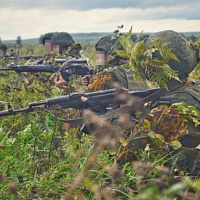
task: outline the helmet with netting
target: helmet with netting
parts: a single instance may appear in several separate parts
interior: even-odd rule
[[[173,70],[178,72],[178,75],[180,79],[182,79],[187,78],[189,73],[196,67],[197,63],[197,58],[196,54],[194,50],[187,40],[181,35],[174,31],[170,30],[164,30],[166,31],[162,31],[155,33],[148,37],[147,42],[155,40],[160,38],[160,37],[164,38],[162,40],[163,45],[164,43],[168,43],[168,47],[171,48],[172,48],[172,53],[174,53],[178,59],[180,61],[178,62],[172,59],[169,60],[168,64],[171,68]],[[160,57],[160,56],[157,51],[154,53],[153,54],[153,58]]]
[[[52,45],[59,45],[62,51],[63,50],[67,50],[69,46],[71,46],[74,42],[74,41],[72,37],[69,33],[65,32],[58,32],[60,33],[55,33],[51,39],[52,43]]]

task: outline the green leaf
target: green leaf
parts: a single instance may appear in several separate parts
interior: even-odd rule
[[[156,134],[156,136],[154,142],[157,146],[161,146],[163,144],[164,138],[161,134]]]
[[[181,148],[182,145],[179,141],[175,140],[173,141],[172,141],[171,145],[174,150],[176,150],[180,148]]]
[[[151,133],[148,133],[148,135],[151,140],[155,139],[155,134],[153,132],[149,132]]]
[[[151,126],[151,124],[147,119],[143,119],[143,126],[144,128],[148,128],[148,130]]]
[[[176,107],[181,106],[186,104],[184,102],[180,102],[178,103],[174,103],[173,102],[172,107]]]
[[[188,123],[188,120],[185,118],[181,118],[182,121]]]

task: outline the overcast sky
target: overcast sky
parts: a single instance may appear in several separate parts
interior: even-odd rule
[[[1,40],[6,40],[15,39],[20,35],[22,39],[37,38],[41,35],[50,32],[62,31],[70,33],[108,32],[112,32],[117,29],[117,26],[124,25],[123,32],[125,32],[129,30],[132,25],[133,29],[133,32],[153,32],[170,29],[180,32],[193,32],[200,31],[200,0],[137,0],[0,0],[0,36]]]

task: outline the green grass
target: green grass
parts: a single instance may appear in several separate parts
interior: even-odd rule
[[[105,143],[103,139],[111,133],[113,129],[109,126],[103,126],[97,134],[98,137],[90,136],[84,134],[79,131],[79,127],[70,126],[56,119],[48,112],[40,110],[27,114],[21,114],[14,116],[1,117],[0,130],[0,199],[4,200],[19,199],[27,199],[25,200],[40,199],[101,199],[161,200],[166,200],[183,199],[192,195],[194,199],[198,199],[200,184],[199,179],[192,179],[186,174],[177,173],[175,176],[169,172],[169,169],[163,166],[165,162],[165,156],[161,155],[156,155],[155,152],[148,150],[140,153],[140,159],[134,163],[128,163],[120,166],[116,163],[118,143],[117,142],[114,149],[109,140]],[[0,101],[9,102],[16,109],[27,107],[29,102],[39,101],[44,99],[61,95],[62,91],[54,88],[54,84],[47,79],[51,76],[43,73],[39,76],[28,74],[29,85],[26,85],[15,72],[2,72],[0,78]],[[94,47],[89,45],[84,46],[85,55],[92,60],[94,53]],[[38,45],[33,51],[29,45],[23,50],[24,54],[42,52]],[[1,102],[0,106],[0,110],[6,110],[8,105]],[[1,67],[9,64],[1,60]],[[57,115],[61,118],[67,118],[63,115]],[[76,88],[81,91],[80,86]]]

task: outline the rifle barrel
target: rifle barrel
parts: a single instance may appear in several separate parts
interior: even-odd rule
[[[10,69],[10,71],[15,69],[7,68],[0,68],[0,71],[9,71]]]
[[[18,72],[34,72],[32,73],[41,72],[45,72],[54,73],[58,71],[60,67],[55,65],[18,65],[14,66],[16,65],[12,65],[7,68],[0,68],[0,71],[7,71],[12,70]]]
[[[14,115],[18,113],[26,113],[31,112],[36,108],[21,108],[23,109],[11,110],[0,111],[0,117],[3,116]]]

